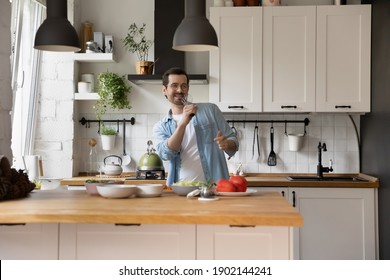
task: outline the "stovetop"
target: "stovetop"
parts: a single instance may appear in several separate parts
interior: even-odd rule
[[[163,170],[146,170],[148,171],[137,170],[136,172],[136,176],[134,177],[127,177],[126,180],[165,180],[165,171]]]

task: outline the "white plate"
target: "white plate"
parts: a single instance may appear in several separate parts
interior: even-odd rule
[[[218,192],[218,195],[223,196],[248,196],[253,194],[257,192],[257,190],[253,189],[247,189],[247,191],[245,192]]]

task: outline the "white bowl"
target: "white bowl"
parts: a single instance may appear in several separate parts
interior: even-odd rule
[[[135,194],[136,194],[136,189],[137,191],[136,185],[118,184],[109,184],[105,185],[100,185],[96,186],[97,190],[98,193],[102,196],[106,198],[127,198]]]
[[[199,189],[199,186],[184,186],[172,185],[172,191],[181,196],[185,196],[189,193],[197,189]]]
[[[87,181],[85,182],[86,192],[91,195],[99,195],[98,191],[97,190],[97,186],[105,185],[110,184],[122,184],[123,181],[115,180],[93,180],[89,182]]]
[[[137,186],[137,196],[140,197],[156,197],[161,195],[163,191],[163,185],[161,184],[140,184],[138,185]]]

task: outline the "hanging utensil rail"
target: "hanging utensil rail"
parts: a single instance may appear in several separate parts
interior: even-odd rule
[[[123,123],[131,123],[131,125],[134,125],[135,123],[135,118],[133,117],[129,119],[113,120],[89,120],[82,117],[79,122],[83,125],[84,125],[88,128],[90,128],[90,123]]]
[[[303,119],[305,120],[227,120],[228,123],[249,123],[304,123],[305,127],[306,126],[309,124],[310,120],[307,118]]]
[[[285,125],[285,130],[286,128],[287,123],[303,123],[304,125],[304,132],[306,135],[306,125],[307,127],[310,121],[308,118],[303,119],[305,120],[227,120],[228,123],[232,123],[234,128],[234,124],[237,123],[243,123],[245,129],[245,123],[256,123],[254,124],[261,123],[284,123]]]

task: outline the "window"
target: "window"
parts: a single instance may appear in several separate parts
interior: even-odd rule
[[[24,169],[23,161],[21,160],[23,155],[28,155],[33,152],[35,123],[38,99],[37,87],[39,64],[39,52],[33,48],[34,38],[36,31],[42,22],[45,7],[34,0],[12,0],[12,20],[11,24],[12,44],[12,57],[11,55],[12,73],[13,105],[12,118],[12,141],[11,148],[14,156],[13,163],[14,167]]]

